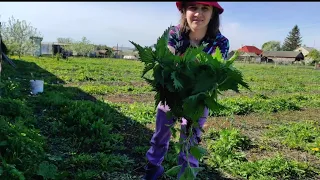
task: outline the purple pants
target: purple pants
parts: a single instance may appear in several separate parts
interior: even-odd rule
[[[169,125],[173,125],[174,123],[173,119],[167,119],[166,114],[167,111],[171,111],[167,105],[163,105],[159,104],[157,109],[156,120],[156,130],[151,140],[151,148],[147,151],[146,155],[148,160],[151,164],[159,166],[163,162],[165,154],[167,153],[169,147],[169,143],[171,136],[170,126],[166,126],[169,124]],[[178,159],[178,163],[179,165],[186,164],[187,162],[187,158],[185,153],[180,151]],[[205,123],[208,116],[209,112],[207,108],[205,108],[203,117],[199,119],[199,124],[202,128],[204,124]],[[189,153],[189,161],[191,166],[194,167],[198,167],[199,163],[197,159],[195,158]],[[187,120],[183,118],[182,120],[181,129],[185,129],[186,128]],[[200,137],[202,132],[197,127],[196,132],[196,136]],[[183,134],[179,134],[181,138],[185,139],[187,137]],[[192,140],[193,139],[197,139],[193,136]]]

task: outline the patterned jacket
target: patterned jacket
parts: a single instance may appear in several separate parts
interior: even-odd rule
[[[213,54],[215,51],[216,47],[220,47],[219,48],[225,60],[227,58],[229,50],[229,40],[225,37],[219,32],[216,37],[215,39],[206,38],[202,41],[201,45],[203,45],[208,44],[204,50],[206,52],[209,54]],[[179,30],[181,26],[177,25],[179,26],[172,26],[169,32],[169,34],[168,45],[172,46],[179,54],[183,55],[183,54],[190,45],[190,41],[186,38],[182,36]]]

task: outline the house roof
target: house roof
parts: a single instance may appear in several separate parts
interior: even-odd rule
[[[258,55],[260,55],[263,51],[254,46],[244,46],[238,50],[242,52],[254,53]]]
[[[293,58],[297,57],[301,52],[291,51],[266,51],[262,53],[264,55],[262,56],[271,57],[278,57]]]
[[[302,47],[309,52],[310,52],[316,48],[310,47]]]
[[[295,51],[299,51],[297,50],[302,48],[310,53],[311,51],[315,49],[316,48],[303,46],[301,47],[299,47],[294,50]]]

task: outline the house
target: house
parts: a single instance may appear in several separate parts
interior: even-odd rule
[[[257,55],[261,55],[263,51],[258,48],[254,46],[243,46],[242,48],[238,49],[239,52],[254,53]]]
[[[251,52],[240,52],[239,57],[239,61],[250,62],[260,62],[261,59],[260,56],[255,53]]]
[[[300,47],[294,50],[296,52],[302,52],[302,53],[306,58],[310,52],[314,49],[316,48],[303,46],[301,47]]]
[[[266,51],[262,53],[261,57],[261,61],[267,61],[267,62],[271,61],[278,63],[282,63],[286,64],[296,62],[294,61],[299,61],[304,60],[304,55],[301,53],[303,52],[289,51]]]

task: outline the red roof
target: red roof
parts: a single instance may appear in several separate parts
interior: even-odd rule
[[[244,46],[238,50],[242,52],[254,53],[258,55],[260,55],[263,51],[254,46]]]

